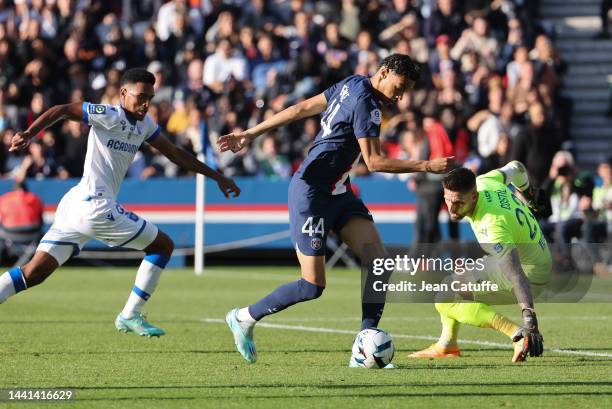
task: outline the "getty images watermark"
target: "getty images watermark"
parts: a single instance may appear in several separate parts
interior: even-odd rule
[[[372,289],[377,292],[442,292],[454,291],[458,292],[473,291],[499,291],[499,285],[489,280],[480,280],[473,282],[462,277],[484,272],[486,267],[484,257],[476,258],[432,258],[422,255],[417,258],[399,254],[394,257],[375,258],[372,263],[372,275],[381,277],[390,272],[407,274],[413,277],[419,272],[444,272],[459,277],[448,282],[435,283],[425,279],[419,280],[401,280],[397,282],[389,282],[385,279],[373,280]]]
[[[512,251],[517,251],[523,272],[529,282],[535,302],[565,303],[586,302],[612,302],[612,286],[609,279],[597,277],[595,266],[599,264],[612,265],[612,250],[608,245],[578,243],[553,245],[548,248],[536,243],[505,245],[497,243],[455,242],[432,244],[416,244],[409,248],[389,248],[382,255],[380,246],[373,245],[364,247],[362,259],[362,300],[368,303],[393,302],[409,303],[468,302],[477,301],[492,304],[516,304],[512,281],[500,265],[500,260]]]

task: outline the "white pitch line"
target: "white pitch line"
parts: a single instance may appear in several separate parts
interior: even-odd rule
[[[355,331],[330,328],[314,327],[294,325],[286,325],[261,322],[257,324],[259,327],[280,329],[309,332],[343,334],[355,335]],[[612,353],[605,353],[585,351],[560,349],[554,348],[546,348],[547,351],[563,354],[584,356],[603,357],[612,358]],[[462,339],[458,339],[459,343],[483,346],[498,347],[508,349],[512,349],[511,344],[494,342]],[[399,338],[437,341],[439,337],[398,334],[390,334],[394,337]],[[225,324],[225,320],[216,318],[204,318],[200,321],[207,323],[220,324]]]
[[[361,321],[360,317],[355,316],[353,317],[309,317],[275,318],[275,322],[289,323],[296,322],[324,322],[328,323],[335,322],[345,322],[349,323]],[[549,321],[586,321],[607,321],[612,320],[612,317],[606,316],[547,316],[540,313],[539,318],[540,322]],[[400,317],[386,316],[385,314],[384,321],[406,321],[410,322],[423,321],[439,321],[439,317],[429,316],[431,317],[424,317],[408,316]]]

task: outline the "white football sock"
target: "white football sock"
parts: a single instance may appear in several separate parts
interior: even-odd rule
[[[257,322],[256,321],[251,315],[248,310],[248,307],[245,307],[238,310],[237,317],[240,322],[249,325],[253,325]]]
[[[23,273],[20,267],[14,267],[0,276],[0,304],[4,302],[4,301],[18,292],[25,290],[27,286]]]
[[[0,303],[2,303],[11,296],[15,294],[15,291],[12,279],[9,273],[5,272],[4,274],[0,275]]]
[[[154,292],[160,278],[163,269],[145,258],[142,262],[139,268],[136,276],[135,285],[121,313],[124,318],[130,319],[141,313],[141,309],[145,303]]]

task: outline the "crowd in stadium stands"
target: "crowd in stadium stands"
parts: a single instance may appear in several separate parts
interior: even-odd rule
[[[229,176],[260,176],[285,180],[298,168],[319,128],[318,118],[309,118],[259,138],[251,149],[236,154],[218,154],[214,148],[216,136],[238,129],[244,129],[301,100],[314,95],[350,74],[373,75],[381,59],[392,53],[407,53],[422,65],[422,81],[396,105],[385,108],[381,139],[386,154],[398,158],[431,158],[452,155],[479,174],[516,158],[525,163],[536,186],[548,183],[558,198],[558,208],[551,220],[571,219],[587,203],[565,192],[566,179],[577,175],[569,152],[554,156],[567,144],[571,102],[560,95],[566,63],[554,47],[554,29],[537,18],[538,1],[510,0],[251,0],[0,0],[0,125],[3,147],[0,151],[0,171],[5,178],[24,172],[29,177],[79,177],[82,173],[88,130],[86,125],[66,121],[41,134],[25,154],[7,152],[12,134],[28,126],[39,114],[52,105],[83,100],[119,105],[119,77],[127,67],[144,66],[156,75],[156,95],[148,112],[161,126],[164,135],[192,152],[206,150],[208,161]],[[145,143],[126,176],[138,178],[183,176],[183,172]],[[423,212],[440,207],[440,180],[434,175],[419,175],[409,178],[408,185],[417,192]],[[421,240],[433,240],[439,234],[424,225]],[[368,173],[364,165],[355,169],[356,174]]]

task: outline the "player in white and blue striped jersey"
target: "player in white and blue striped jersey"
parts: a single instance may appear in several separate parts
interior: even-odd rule
[[[140,68],[134,68],[125,72],[121,80],[120,105],[92,104],[87,102],[54,106],[34,121],[26,131],[18,133],[13,137],[11,151],[23,150],[37,134],[60,120],[85,121],[90,127],[83,177],[80,182],[63,197],[58,206],[53,224],[41,241],[32,260],[25,264],[11,269],[0,276],[0,303],[17,293],[42,282],[72,256],[78,254],[81,248],[91,239],[97,239],[111,247],[124,247],[145,251],[145,256],[137,272],[135,284],[123,309],[115,321],[116,329],[126,332],[134,332],[142,336],[162,336],[166,331],[147,322],[140,311],[155,289],[161,274],[171,256],[174,245],[171,239],[153,224],[125,209],[116,201],[120,186],[128,169],[141,145],[146,141],[179,166],[187,170],[203,174],[214,179],[225,196],[238,196],[240,191],[233,181],[216,172],[196,159],[193,155],[173,144],[160,133],[159,126],[146,114],[154,94],[155,77],[149,72]]]

